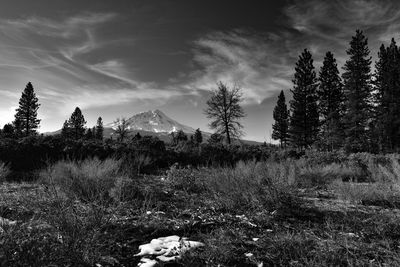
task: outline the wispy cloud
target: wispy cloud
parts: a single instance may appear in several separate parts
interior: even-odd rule
[[[314,47],[316,50],[316,58],[320,59],[326,50],[332,50],[337,56],[339,62],[343,64],[346,58],[345,52],[349,42],[356,29],[362,29],[369,39],[369,46],[373,56],[375,56],[380,44],[389,42],[392,37],[399,40],[400,20],[400,2],[396,1],[384,0],[380,1],[374,0],[362,0],[350,1],[342,0],[326,1],[313,0],[305,2],[306,1],[295,0],[292,4],[286,7],[284,11],[289,20],[288,26],[296,31],[292,34],[292,45],[301,45],[304,47]]]
[[[67,116],[76,105],[86,109],[125,104],[129,102],[152,100],[156,102],[179,94],[175,89],[163,90],[158,85],[151,82],[142,82],[136,78],[132,67],[123,60],[115,57],[109,53],[102,53],[102,49],[119,45],[120,41],[125,44],[133,41],[132,37],[124,37],[120,40],[111,40],[102,36],[100,32],[104,25],[115,22],[119,17],[114,13],[86,13],[59,20],[52,20],[40,17],[33,17],[13,20],[5,19],[0,19],[0,78],[5,82],[0,85],[0,94],[7,97],[0,100],[0,104],[4,107],[0,114],[12,114],[0,118],[0,124],[7,123],[12,118],[14,111],[10,112],[9,103],[17,103],[21,91],[28,81],[32,81],[42,104],[39,114],[42,118],[53,117],[57,115]]]
[[[237,85],[241,87],[247,104],[255,103],[259,103],[265,98],[271,96],[275,91],[284,89],[289,87],[291,67],[287,58],[280,57],[279,54],[283,52],[278,44],[282,41],[280,36],[271,34],[263,34],[241,30],[235,30],[228,32],[213,32],[195,41],[193,50],[194,58],[194,63],[199,66],[199,69],[191,74],[191,81],[184,86],[190,90],[211,90],[216,88],[216,82],[221,81],[229,84],[230,86]]]

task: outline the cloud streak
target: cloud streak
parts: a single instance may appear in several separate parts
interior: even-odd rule
[[[131,68],[122,59],[116,58],[109,54],[104,54],[99,58],[99,51],[119,44],[119,40],[110,40],[103,37],[100,32],[102,25],[113,23],[118,19],[118,15],[111,13],[87,13],[69,17],[59,21],[38,17],[16,20],[0,19],[0,77],[4,82],[0,87],[1,94],[7,96],[0,101],[2,105],[6,107],[13,103],[17,103],[22,89],[28,81],[32,81],[42,104],[39,114],[42,118],[51,117],[55,114],[67,116],[75,106],[79,106],[83,109],[106,107],[141,101],[158,101],[172,97],[179,93],[175,90],[161,90],[157,84],[150,82],[142,82],[136,78]],[[13,115],[8,115],[0,117],[0,124],[9,123]],[[121,41],[122,43],[133,42],[131,38],[124,37]],[[0,114],[9,114],[10,110],[6,108]]]
[[[216,82],[221,81],[231,86],[235,84],[241,87],[245,98],[245,104],[261,103],[264,98],[269,97],[278,90],[281,90],[289,86],[291,68],[287,58],[282,58],[278,56],[281,52],[281,47],[277,45],[281,40],[280,36],[269,34],[262,34],[238,29],[228,32],[213,32],[199,39],[194,42],[193,57],[194,64],[200,68],[191,74],[191,80],[184,86],[189,90],[204,90],[208,91],[216,88]]]

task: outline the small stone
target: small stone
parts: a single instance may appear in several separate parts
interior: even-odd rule
[[[146,258],[142,258],[139,263],[138,266],[143,267],[153,267],[157,266],[158,262],[155,260],[150,259]]]

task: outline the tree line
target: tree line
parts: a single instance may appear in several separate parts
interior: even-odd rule
[[[350,42],[350,48],[346,51],[348,58],[343,67],[343,72],[341,76],[336,61],[332,52],[326,52],[318,77],[314,67],[311,53],[306,48],[301,54],[296,62],[290,107],[287,107],[284,92],[280,93],[273,114],[274,120],[272,138],[279,141],[282,147],[288,146],[299,149],[316,148],[329,151],[340,149],[344,149],[349,152],[398,152],[400,147],[400,50],[393,38],[389,46],[381,45],[375,65],[375,70],[372,74],[371,67],[372,62],[367,38],[361,30],[357,30]]]

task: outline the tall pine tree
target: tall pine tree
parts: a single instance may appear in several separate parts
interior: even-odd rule
[[[289,114],[289,112],[286,103],[285,96],[283,91],[283,89],[278,97],[278,99],[277,104],[274,109],[273,113],[273,117],[275,121],[271,128],[273,128],[272,137],[275,140],[279,140],[280,142],[280,146],[282,147],[286,146],[286,143],[288,139]]]
[[[389,47],[381,46],[378,55],[378,60],[375,66],[376,71],[374,84],[375,86],[375,119],[374,123],[375,127],[375,133],[377,137],[380,151],[387,152],[392,152],[397,150],[400,146],[400,74],[400,52],[396,43],[393,38]]]
[[[198,145],[199,145],[203,142],[203,138],[202,133],[200,130],[200,128],[198,128],[195,132],[193,136],[194,136],[193,138],[195,143]]]
[[[305,49],[300,56],[295,68],[295,73],[293,81],[294,85],[293,89],[291,91],[293,94],[293,98],[290,103],[291,115],[289,129],[290,140],[293,145],[300,148],[306,148],[311,146],[317,139],[319,128],[319,118],[317,102],[317,95],[316,90],[318,85],[312,57],[311,53],[306,49]]]
[[[343,92],[343,88],[337,65],[336,60],[331,52],[327,52],[323,62],[319,75],[319,86],[317,90],[318,98],[318,104],[320,116],[320,144],[326,149],[330,150],[337,149],[341,145],[343,138],[342,115],[343,117],[343,103],[344,97]]]
[[[371,76],[370,72],[371,58],[369,55],[368,40],[364,35],[362,31],[357,30],[350,43],[350,47],[346,52],[350,57],[346,62],[343,68],[344,72],[342,76],[344,85],[344,92],[346,99],[345,105],[346,111],[344,118],[345,134],[345,145],[348,150],[354,152],[367,151],[369,148],[370,132],[368,126],[371,113]]]
[[[84,135],[86,129],[85,128],[86,121],[79,107],[76,107],[70,118],[67,123],[68,127],[71,137],[75,139],[76,140],[81,139]]]
[[[40,123],[40,119],[37,119],[37,112],[39,108],[40,104],[38,102],[38,98],[37,98],[32,85],[29,81],[25,88],[19,101],[19,106],[16,110],[15,119],[14,123],[20,127],[21,133],[24,136],[34,135],[37,134],[37,129]]]
[[[95,127],[95,138],[99,140],[103,140],[103,134],[104,130],[102,118],[100,116],[97,121],[97,123]]]

